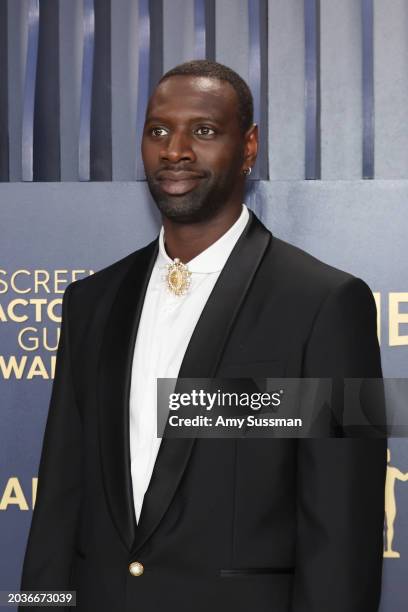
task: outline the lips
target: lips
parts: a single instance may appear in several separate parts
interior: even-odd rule
[[[173,195],[182,195],[190,191],[195,188],[203,177],[204,175],[189,171],[175,171],[165,170],[157,173],[157,179],[160,183],[161,189],[168,194]]]

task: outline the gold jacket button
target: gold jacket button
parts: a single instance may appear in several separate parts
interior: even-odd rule
[[[136,577],[142,575],[144,571],[144,567],[143,566],[140,562],[136,561],[129,564],[129,571],[131,575]]]

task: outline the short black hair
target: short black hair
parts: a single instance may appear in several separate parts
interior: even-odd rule
[[[246,82],[232,69],[218,62],[207,60],[191,60],[176,66],[168,71],[160,78],[159,83],[173,76],[204,76],[230,82],[236,93],[238,101],[238,117],[242,132],[245,133],[251,126],[253,122],[253,96]]]

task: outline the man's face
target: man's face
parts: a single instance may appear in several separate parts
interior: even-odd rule
[[[159,84],[151,97],[147,111],[142,142],[142,156],[149,189],[162,215],[176,222],[192,223],[210,219],[223,207],[232,202],[234,195],[242,190],[243,180],[242,172],[245,139],[239,124],[236,92],[229,83],[211,77],[172,76]]]

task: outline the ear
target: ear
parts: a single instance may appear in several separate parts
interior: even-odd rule
[[[254,165],[256,160],[258,149],[258,126],[255,122],[245,133],[244,138],[244,161],[242,167],[242,172],[247,168],[252,168]]]

